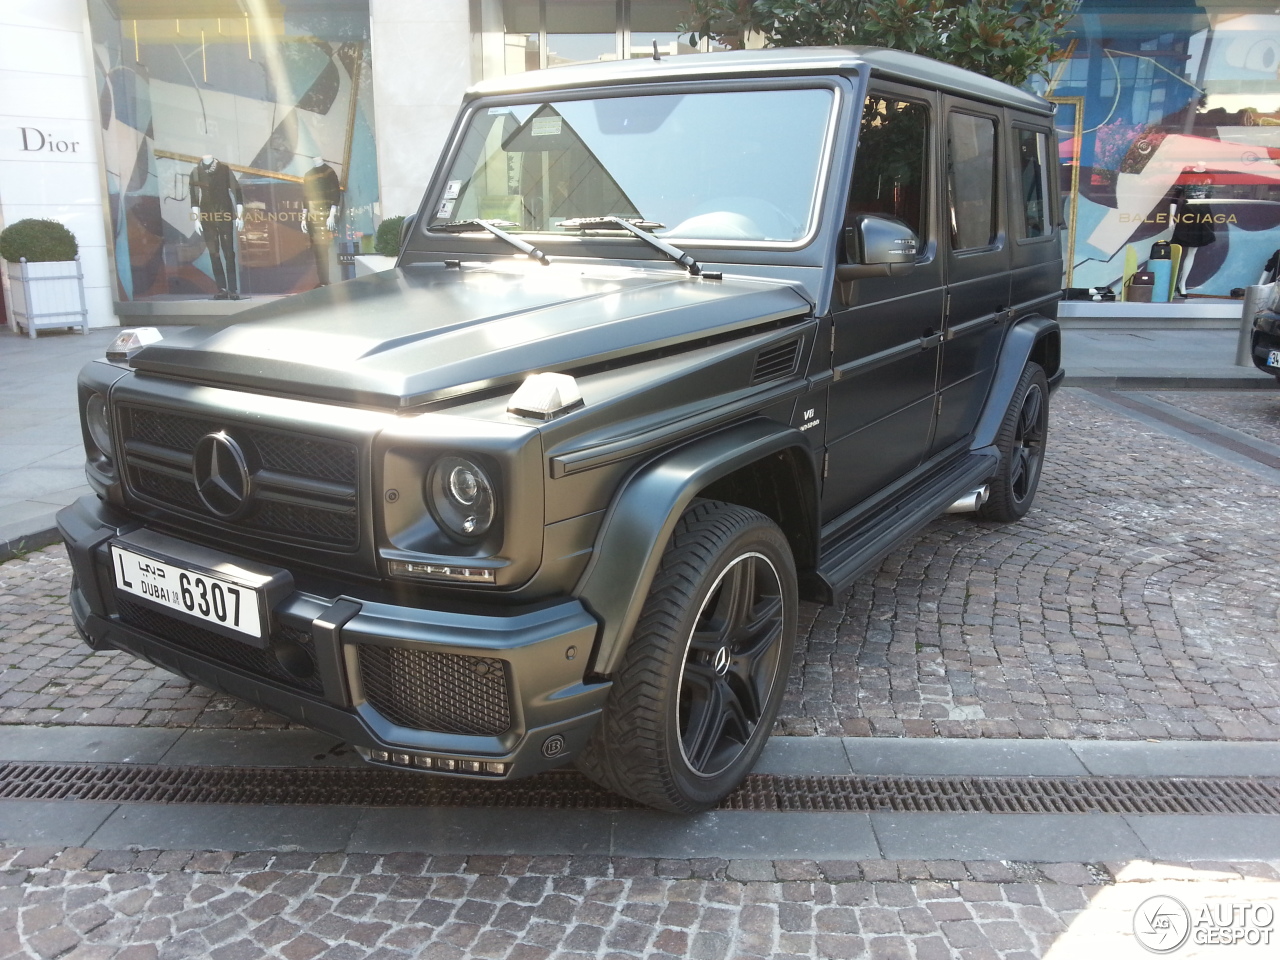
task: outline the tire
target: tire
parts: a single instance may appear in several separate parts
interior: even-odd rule
[[[978,510],[978,518],[1000,522],[1011,522],[1021,519],[1031,507],[1040,479],[1047,438],[1049,393],[1045,373],[1037,363],[1029,362],[1024,369],[998,434],[996,444],[1002,457],[999,470],[989,485],[989,498]]]
[[[785,536],[771,520],[754,510],[720,501],[695,501],[680,518],[666,548],[597,728],[577,760],[578,768],[592,780],[628,798],[664,811],[690,813],[711,808],[737,787],[756,762],[768,738],[785,689],[795,643],[797,591],[794,561]]]

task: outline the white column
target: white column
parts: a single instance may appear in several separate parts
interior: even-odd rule
[[[112,292],[114,288],[108,258],[99,157],[99,127],[94,79],[90,74],[84,0],[3,0],[0,4],[0,228],[29,217],[53,219],[65,224],[76,236],[85,277],[90,326],[115,326]]]
[[[472,82],[472,39],[468,0],[370,0],[375,123],[382,216],[387,217],[415,213],[467,88]]]

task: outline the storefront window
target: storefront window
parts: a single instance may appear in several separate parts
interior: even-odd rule
[[[1225,296],[1256,281],[1280,240],[1280,77],[1280,14],[1237,3],[1216,5],[1162,0],[1085,0],[1068,48],[1069,58],[1055,67],[1046,94],[1061,104],[1056,122],[1061,156],[1079,193],[1068,201],[1069,230],[1074,234],[1070,284],[1077,287],[1119,285],[1125,273],[1148,258],[1152,242],[1163,240],[1179,245],[1177,288],[1191,296]]]
[[[372,232],[378,199],[367,0],[279,0],[269,3],[208,0],[199,4],[199,18],[185,16],[194,6],[177,0],[89,0],[111,214],[119,299],[126,300],[224,298],[295,293],[339,278],[336,260],[341,245],[353,248]]]
[[[549,67],[572,63],[614,60],[618,59],[617,4],[612,0],[556,0],[546,5],[546,33],[547,63]]]
[[[701,52],[714,52],[728,48],[707,39],[695,47],[689,43],[689,33],[680,29],[691,17],[689,0],[501,0],[505,54],[502,63],[507,74],[567,64],[653,56],[655,42],[660,57]]]

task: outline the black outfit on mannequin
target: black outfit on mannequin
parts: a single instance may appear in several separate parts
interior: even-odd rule
[[[209,163],[199,162],[190,174],[190,205],[198,208],[204,240],[209,254],[214,280],[223,299],[227,295],[237,298],[237,273],[235,247],[237,208],[244,203],[240,186],[229,166],[214,159]]]
[[[333,235],[327,224],[330,211],[340,204],[340,185],[336,172],[326,163],[308,170],[303,176],[303,188],[306,208],[307,232],[316,267],[318,284],[326,286],[329,282],[329,259]]]
[[[1171,242],[1180,245],[1185,248],[1206,246],[1216,241],[1216,234],[1213,219],[1213,212],[1209,204],[1205,202],[1209,195],[1208,185],[1191,183],[1177,186],[1173,193],[1177,219],[1174,229]]]

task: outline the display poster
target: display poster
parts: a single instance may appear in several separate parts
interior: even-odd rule
[[[1066,40],[1067,58],[1053,66],[1045,94],[1059,104],[1056,123],[1065,184],[1075,184],[1078,192],[1066,195],[1065,219],[1070,237],[1069,286],[1119,288],[1127,256],[1139,264],[1148,259],[1153,242],[1168,241],[1179,246],[1174,295],[1224,297],[1259,280],[1265,265],[1280,243],[1280,14],[1252,7],[1202,7],[1192,3],[1085,0],[1076,23],[1081,29]]]
[[[203,0],[198,4],[149,0],[88,0],[91,23],[119,300],[228,299],[296,293],[337,279],[338,252],[373,234],[378,202],[368,12],[365,0],[289,0],[243,4],[228,0]]]

